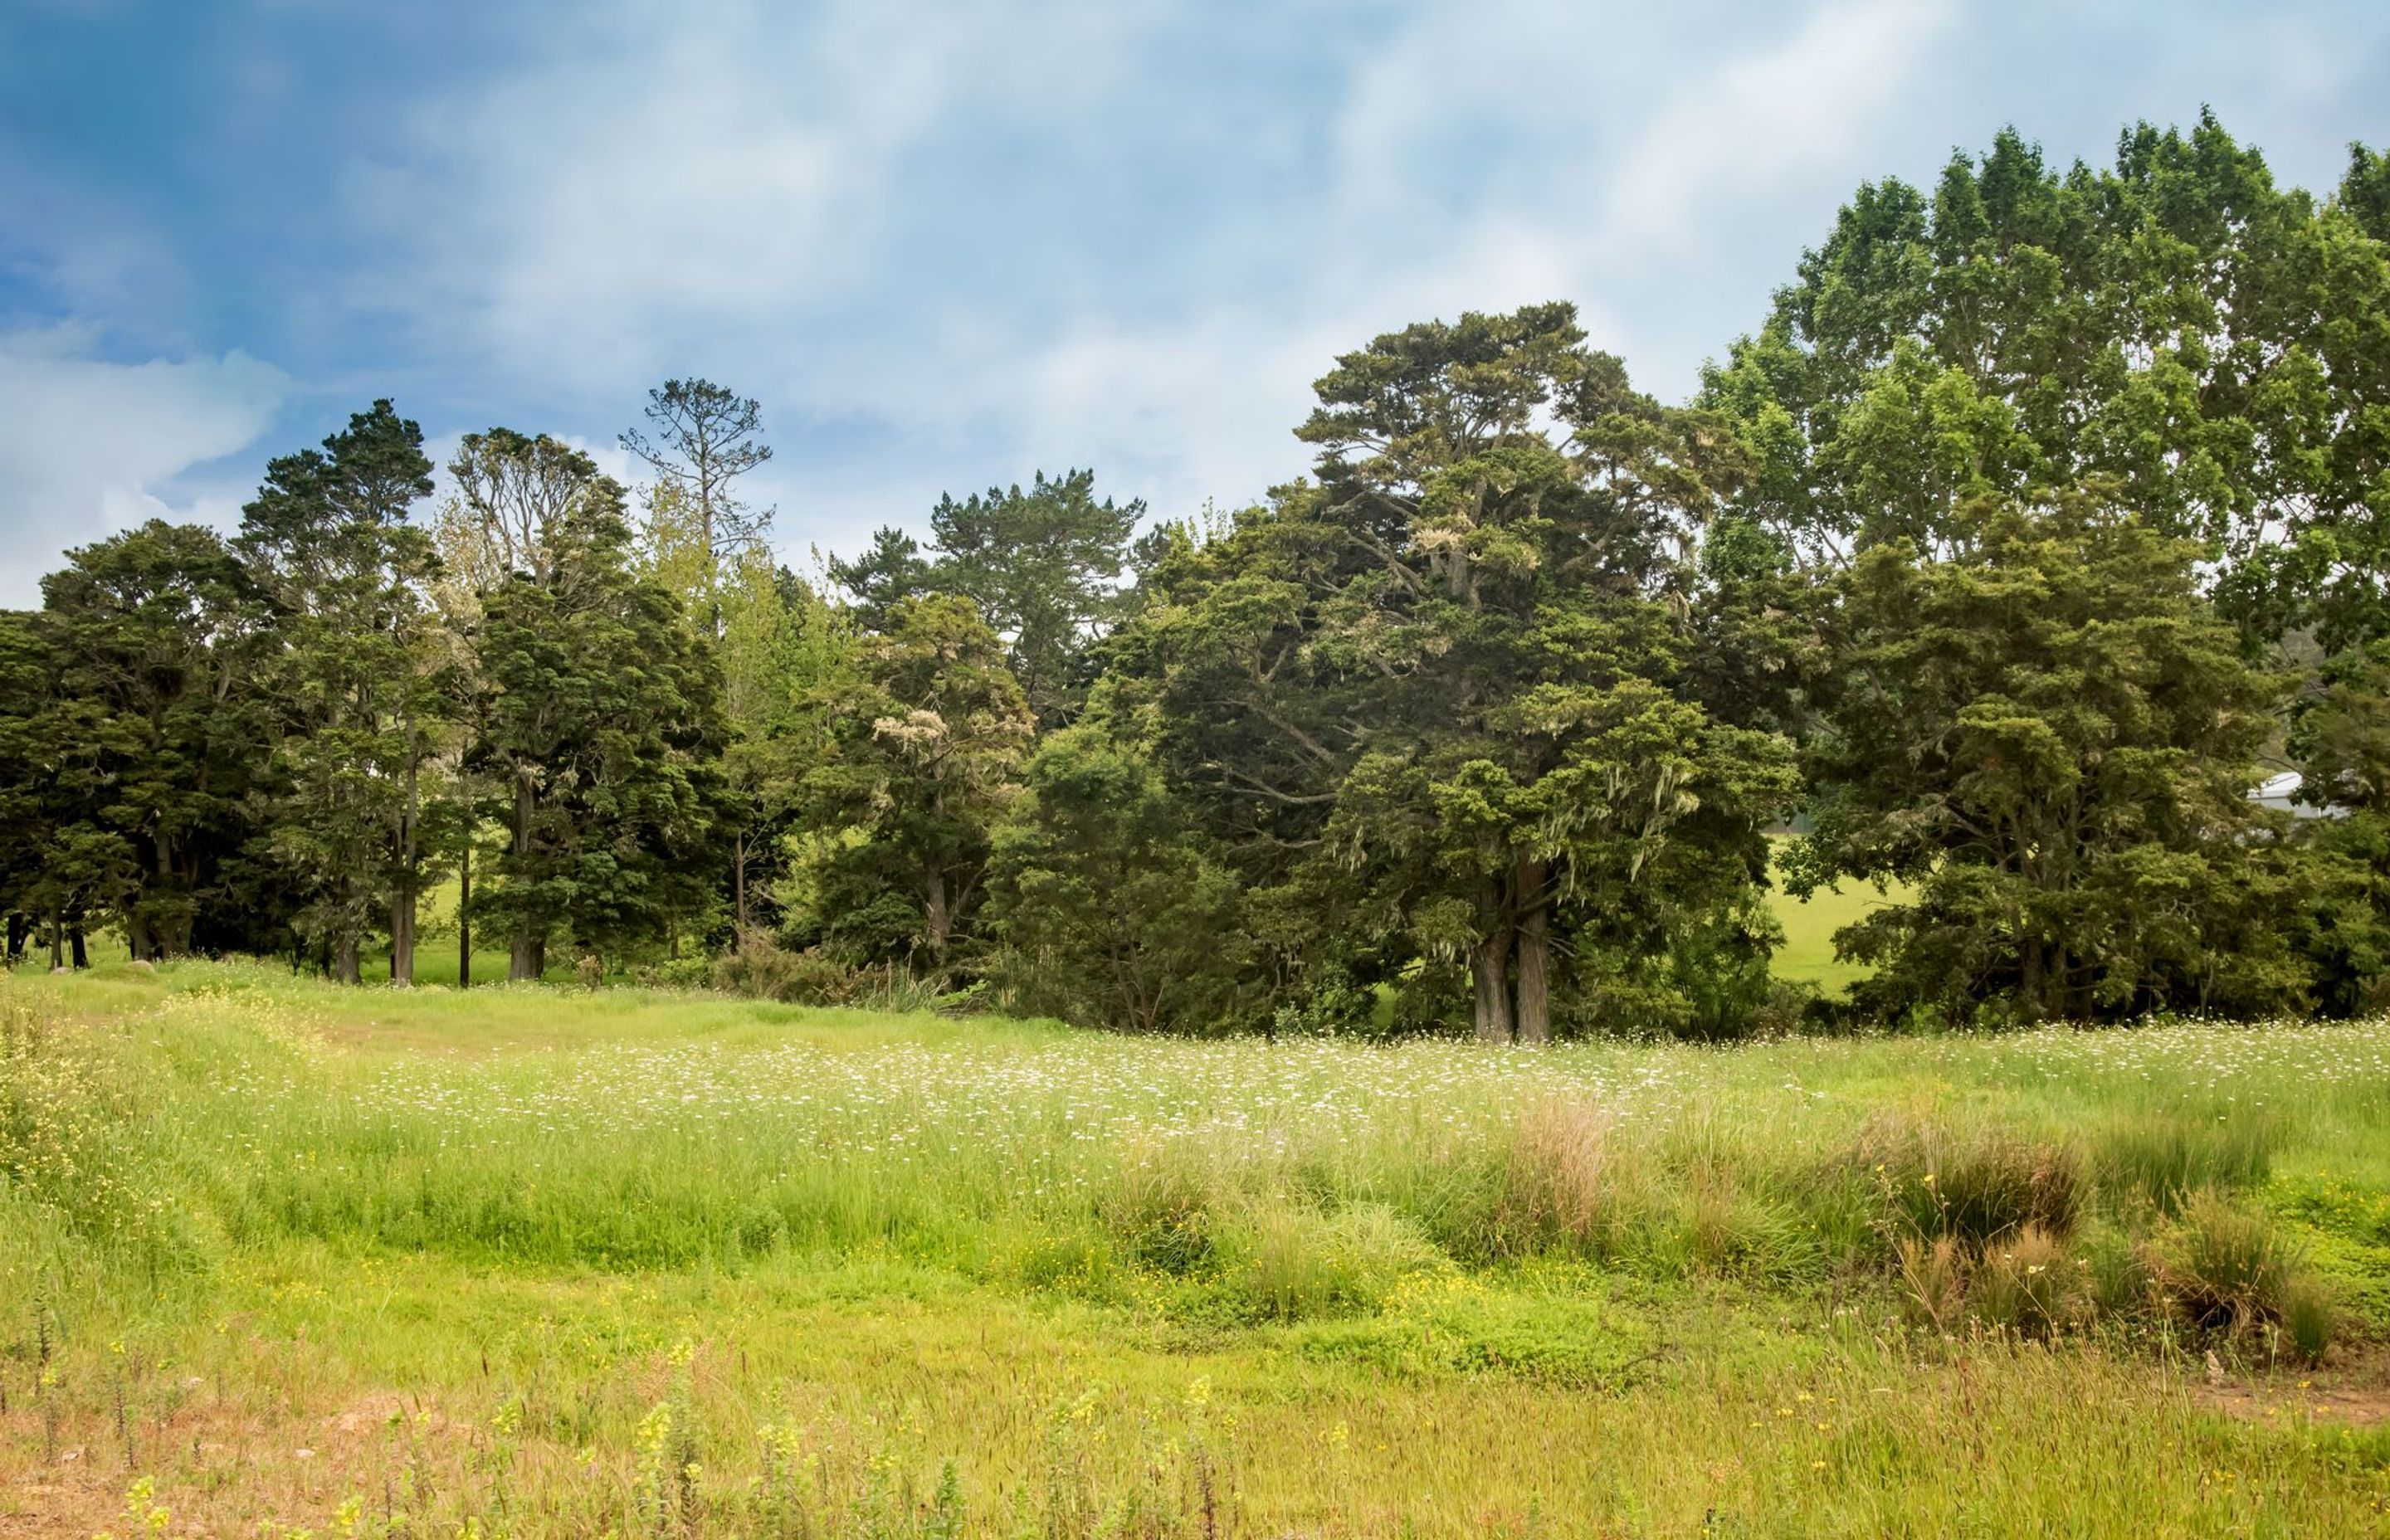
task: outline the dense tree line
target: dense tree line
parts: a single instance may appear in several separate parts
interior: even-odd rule
[[[2390,159],[2360,148],[2332,198],[2276,186],[2258,155],[2205,120],[2188,133],[2131,130],[2111,167],[2051,167],[2014,135],[1951,161],[1934,189],[1868,185],[1687,405],[1656,402],[1556,303],[1405,327],[1334,360],[1298,433],[1314,465],[1251,507],[1155,521],[1078,468],[938,503],[922,539],[893,527],[807,578],[778,565],[740,480],[769,458],[759,404],[701,379],[667,381],[623,443],[653,480],[627,490],[567,444],[499,428],[467,437],[439,480],[416,426],[379,401],[319,447],[271,461],[236,534],[156,522],[70,553],[35,611],[0,614],[0,891],[10,950],[76,963],[98,926],[144,956],[272,952],[353,982],[374,945],[409,980],[427,895],[439,893],[467,982],[476,937],[509,952],[511,977],[646,969],[820,997],[900,976],[1016,1009],[1141,1031],[1471,1031],[1497,1042],[1612,1031],[1721,1036],[1789,1022],[2101,1020],[2151,1010],[2353,1013],[2390,997]],[[1883,884],[1895,896],[1838,943],[1875,970],[1846,1003],[1809,999],[1769,979],[1768,884]],[[2288,767],[2318,817],[2287,818],[2248,793]]]

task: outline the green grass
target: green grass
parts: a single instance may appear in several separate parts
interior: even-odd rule
[[[1839,995],[1873,970],[1866,965],[1837,959],[1833,943],[1834,932],[1863,918],[1871,910],[1906,900],[1907,886],[1895,883],[1883,892],[1866,883],[1847,879],[1834,889],[1820,890],[1805,901],[1792,897],[1780,886],[1769,891],[1768,905],[1784,930],[1784,941],[1772,958],[1771,973],[1788,982],[1813,983],[1827,995]]]
[[[2390,1023],[1774,1043],[1728,1049],[1587,1044],[1541,1050],[1129,1041],[1033,1023],[831,1011],[634,989],[337,990],[261,966],[188,964],[0,983],[0,1528],[81,1537],[166,1509],[169,1533],[472,1534],[2154,1534],[2363,1533],[2390,1498],[2390,1438],[2317,1415],[2300,1382],[2372,1394],[2390,1315]],[[2228,1416],[2207,1384],[2209,1352],[2269,1413]],[[2332,1340],[2320,1368],[2294,1361],[2317,1330]]]

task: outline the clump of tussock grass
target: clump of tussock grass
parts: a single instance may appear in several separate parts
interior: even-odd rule
[[[1221,1223],[1215,1255],[1216,1297],[1255,1318],[1290,1323],[1377,1306],[1405,1276],[1447,1268],[1451,1263],[1408,1220],[1381,1204],[1360,1204],[1331,1213],[1266,1201],[1246,1203]]]
[[[2335,1313],[2329,1293],[2309,1269],[2304,1250],[2268,1215],[2235,1208],[2222,1194],[2204,1188],[2182,1199],[2176,1221],[2144,1250],[2148,1267],[2165,1306],[2194,1328],[2229,1338],[2241,1338],[2268,1327],[2284,1328],[2302,1357],[2319,1360],[2335,1331]]]
[[[1653,1174],[1651,1155],[1622,1133],[1617,1116],[1598,1104],[1583,1100],[1549,1100],[1529,1110],[1511,1131],[1490,1225],[1495,1251],[1516,1254],[1550,1248],[1599,1260],[1615,1260],[1627,1251]]]
[[[1960,1127],[1897,1115],[1879,1118],[1863,1131],[1855,1159],[1877,1178],[1891,1232],[1896,1238],[1949,1238],[1978,1254],[1992,1242],[2032,1226],[2061,1240],[2073,1232],[2081,1215],[2086,1190],[2080,1154],[2067,1142],[2024,1138],[2002,1127],[1982,1124]]]
[[[1104,1227],[1119,1239],[1136,1264],[1175,1277],[1188,1277],[1202,1271],[1211,1261],[1214,1241],[1214,1213],[1220,1204],[1222,1178],[1203,1150],[1185,1140],[1169,1143],[1141,1141],[1123,1152],[1121,1163],[1095,1205]]]

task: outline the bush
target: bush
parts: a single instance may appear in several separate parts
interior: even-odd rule
[[[794,952],[781,947],[766,933],[752,930],[742,937],[737,949],[718,958],[713,966],[713,981],[717,988],[752,997],[809,1006],[836,1006],[851,1004],[875,981],[816,948]]]

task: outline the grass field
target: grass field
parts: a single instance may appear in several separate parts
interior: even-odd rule
[[[1454,1044],[1140,1043],[1022,1023],[823,1011],[635,989],[331,990],[267,967],[196,964],[0,982],[0,1534],[1311,1535],[2369,1534],[2390,1527],[2384,1338],[2390,1329],[2390,1023],[1774,1043],[1727,1050],[1602,1044],[1499,1053]]]
[[[1829,995],[1839,995],[1871,970],[1864,965],[1839,960],[1834,955],[1833,933],[1863,918],[1871,909],[1906,899],[1907,888],[1897,884],[1882,893],[1867,883],[1845,879],[1837,889],[1820,890],[1806,900],[1798,900],[1776,887],[1768,895],[1769,907],[1784,930],[1784,940],[1772,957],[1771,972],[1790,982],[1813,983]]]

